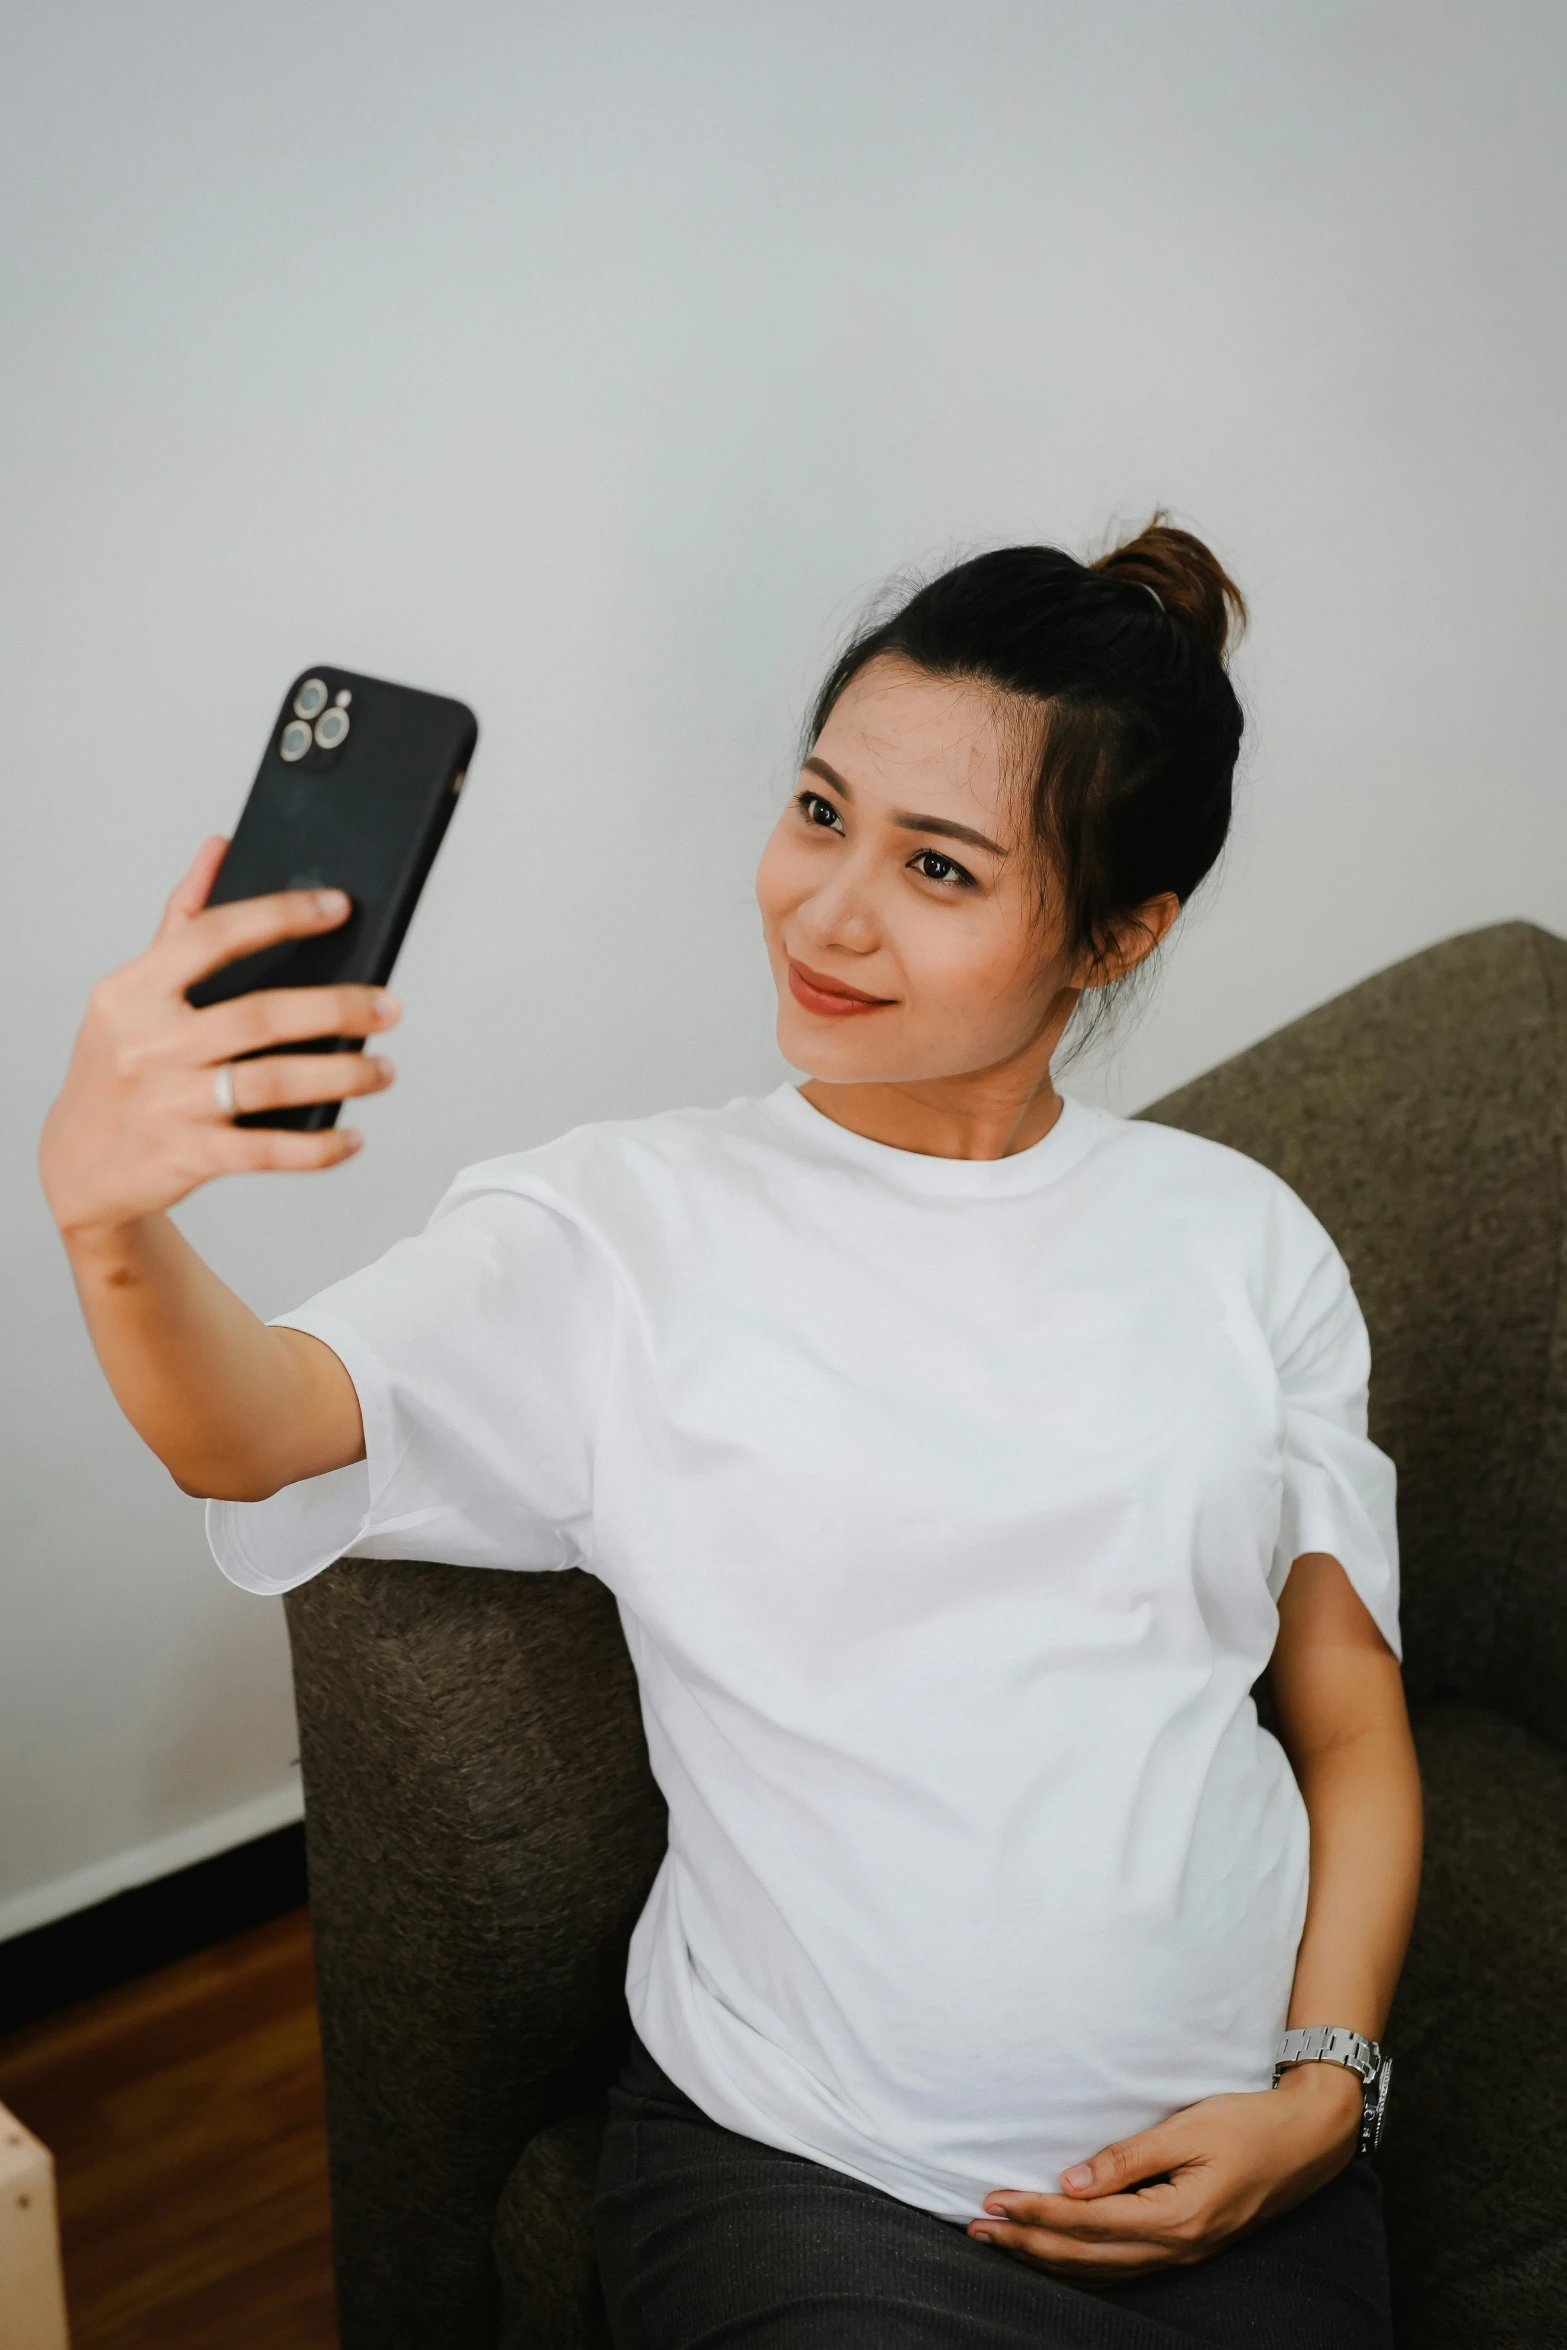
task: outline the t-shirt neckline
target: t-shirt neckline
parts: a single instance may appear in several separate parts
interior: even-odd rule
[[[759,1101],[759,1106],[811,1148],[813,1156],[863,1168],[908,1189],[932,1194],[980,1198],[1010,1197],[1033,1191],[1056,1180],[1082,1159],[1103,1127],[1103,1115],[1065,1096],[1059,1115],[1048,1133],[1028,1149],[996,1160],[957,1159],[914,1152],[868,1138],[832,1120],[810,1103],[794,1082],[786,1082]]]

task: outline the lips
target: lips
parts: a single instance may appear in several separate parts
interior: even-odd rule
[[[791,958],[788,964],[788,978],[791,995],[807,1010],[827,1018],[850,1017],[889,1007],[891,1000],[874,996],[809,968]]]

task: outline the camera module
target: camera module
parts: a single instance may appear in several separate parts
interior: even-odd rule
[[[318,677],[311,677],[302,684],[293,703],[294,712],[302,720],[313,721],[326,706],[330,697],[326,683]]]
[[[331,750],[339,747],[346,738],[350,728],[350,720],[347,711],[339,707],[331,707],[316,722],[313,739],[322,750]]]
[[[293,763],[304,757],[311,747],[313,738],[311,727],[299,719],[293,719],[284,727],[279,743],[279,754],[285,762]]]

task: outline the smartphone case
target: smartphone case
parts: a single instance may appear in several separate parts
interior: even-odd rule
[[[188,1000],[199,1007],[265,988],[353,983],[385,985],[462,786],[478,738],[475,714],[457,701],[319,664],[302,671],[285,696],[258,772],[207,902],[216,905],[291,888],[335,886],[347,891],[354,908],[347,922],[333,931],[243,957],[191,987]],[[317,679],[326,687],[326,710],[343,707],[350,722],[346,738],[334,748],[313,747],[292,763],[280,750],[304,687]],[[241,1116],[238,1125],[320,1130],[335,1124],[341,1103],[327,1102]],[[324,1038],[281,1048],[289,1052],[359,1050],[363,1039]]]

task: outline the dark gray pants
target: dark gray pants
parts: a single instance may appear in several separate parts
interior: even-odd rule
[[[962,2229],[840,2174],[725,2131],[699,2112],[637,2043],[612,2102],[596,2201],[599,2264],[617,2350],[1022,2350],[1186,2350],[1194,2343],[1250,2350],[1390,2350],[1392,2340],[1380,2184],[1370,2163],[1360,2159],[1308,2200],[1205,2263],[1107,2287],[1079,2289],[968,2237]]]

